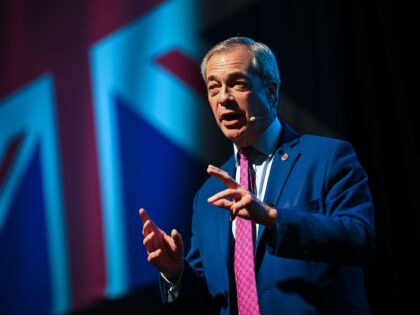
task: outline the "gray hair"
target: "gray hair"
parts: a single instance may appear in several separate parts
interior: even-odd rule
[[[276,85],[276,89],[274,97],[274,104],[277,103],[280,84],[280,76],[278,66],[275,55],[268,46],[262,43],[254,41],[253,39],[246,37],[231,37],[213,46],[205,55],[201,63],[200,68],[203,79],[206,81],[206,70],[209,60],[212,56],[221,52],[229,50],[239,45],[243,45],[250,51],[252,58],[252,63],[253,69],[261,79],[265,85],[274,82]]]

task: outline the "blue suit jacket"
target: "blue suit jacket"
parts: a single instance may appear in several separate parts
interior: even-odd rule
[[[353,149],[347,142],[310,135],[298,135],[284,123],[279,147],[276,150],[268,181],[264,202],[273,206],[278,210],[276,229],[274,233],[260,225],[256,248],[256,276],[260,310],[263,315],[274,314],[289,315],[312,314],[371,314],[365,295],[362,266],[370,257],[374,249],[375,239],[372,202],[366,175],[359,163]],[[216,178],[209,178],[197,193],[194,202],[191,248],[187,256],[179,297],[171,305],[185,314],[234,314],[236,310],[235,290],[232,266],[233,241],[229,211],[209,205],[207,198],[226,187]],[[233,156],[221,167],[234,177],[235,161]],[[287,153],[288,159],[280,158]],[[164,301],[167,295],[163,292]]]

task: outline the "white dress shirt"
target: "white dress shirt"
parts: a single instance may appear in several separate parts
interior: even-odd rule
[[[250,161],[254,172],[255,184],[255,191],[254,193],[258,199],[262,201],[264,199],[266,188],[275,150],[277,146],[282,127],[280,122],[277,117],[275,119],[265,131],[252,145],[253,148],[259,152],[250,155]],[[236,170],[235,179],[239,184],[240,178],[240,167],[238,155],[239,148],[234,144],[234,154],[236,162]],[[232,232],[235,238],[236,223],[236,219],[232,223]],[[258,224],[256,224],[256,235],[258,235]]]

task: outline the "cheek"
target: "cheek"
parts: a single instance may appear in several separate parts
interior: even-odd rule
[[[258,94],[251,94],[248,100],[248,105],[252,112],[261,113],[263,113],[269,110],[269,105],[266,97],[265,94],[262,93]]]
[[[244,112],[253,113],[254,113],[257,108],[258,108],[258,104],[259,102],[257,97],[253,94],[249,94],[245,95],[242,95],[236,99],[239,105]]]
[[[211,110],[214,116],[216,117],[217,111],[217,101],[213,100],[210,98],[208,98],[208,101],[210,105]]]

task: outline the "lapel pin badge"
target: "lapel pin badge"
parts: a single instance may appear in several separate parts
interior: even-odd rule
[[[288,158],[288,154],[286,153],[282,155],[281,159],[282,161],[286,161]]]

